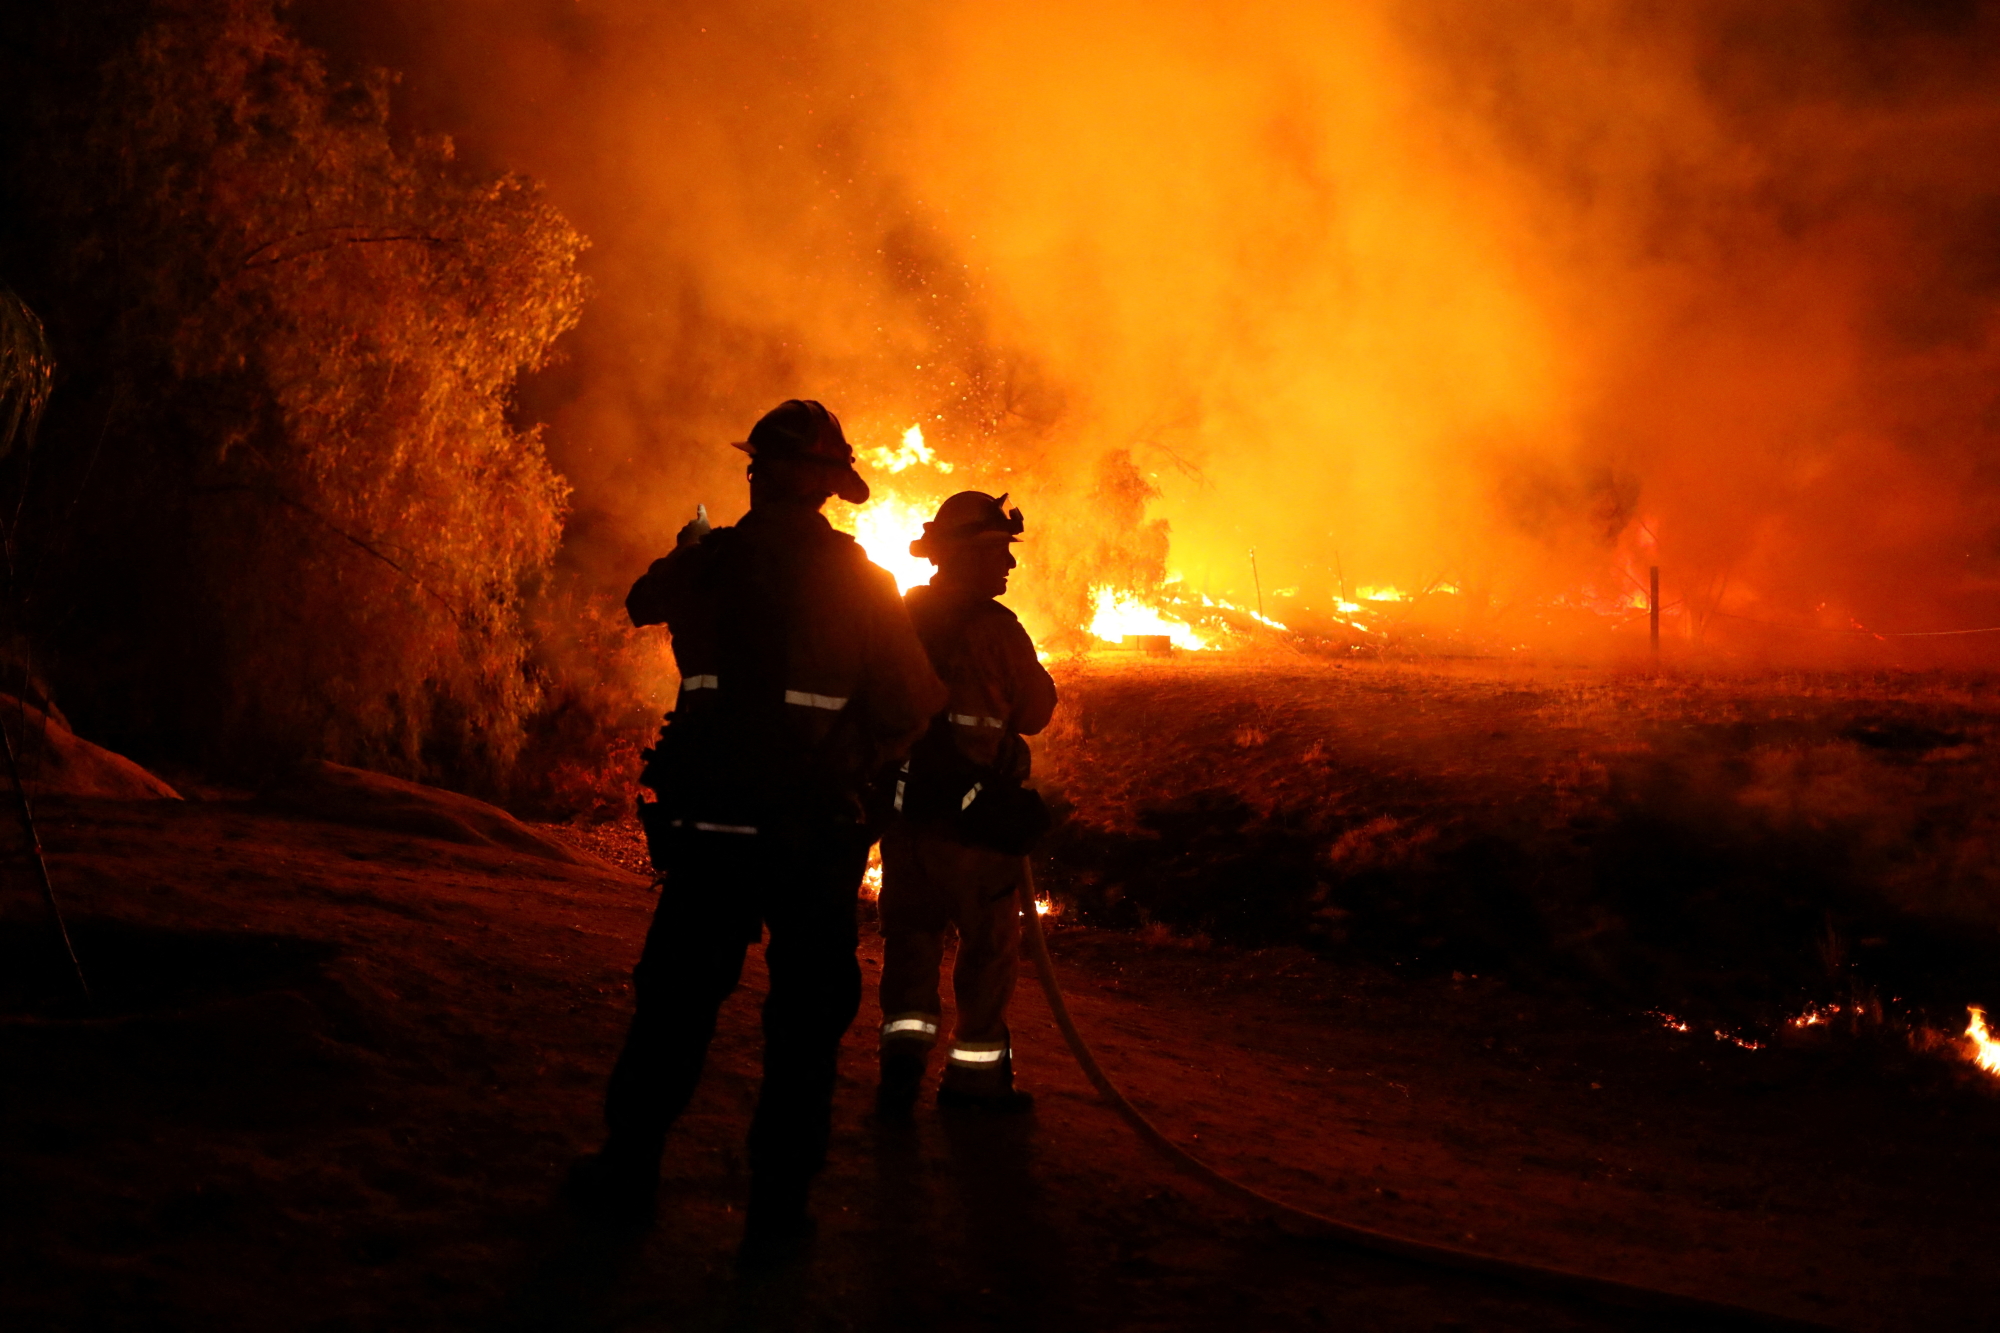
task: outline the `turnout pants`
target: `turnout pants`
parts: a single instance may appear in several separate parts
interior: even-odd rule
[[[766,1187],[802,1190],[825,1163],[839,1043],[859,1009],[861,979],[857,959],[856,901],[868,847],[857,830],[841,829],[810,837],[692,833],[674,854],[634,978],[636,1012],[606,1092],[607,1157],[657,1170],[667,1130],[687,1106],[697,1086],[721,1005],[738,983],[746,950],[770,929],[765,950],[770,989],[762,1012],[764,1043],[763,1080],[748,1139],[753,1180]]]
[[[925,825],[894,825],[882,840],[883,884],[878,907],[885,950],[880,985],[883,1054],[926,1057],[938,1038],[941,1023],[940,968],[947,929],[956,928],[960,942],[953,977],[956,1015],[944,1077],[945,1086],[974,1095],[1001,1095],[1012,1087],[1011,1053],[1004,1013],[1015,987],[1020,931],[1016,891],[1026,872],[1026,859],[960,843]]]

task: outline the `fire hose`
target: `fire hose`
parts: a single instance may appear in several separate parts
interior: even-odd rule
[[[1300,1225],[1312,1234],[1355,1249],[1438,1268],[1476,1274],[1543,1291],[1633,1309],[1682,1315],[1742,1325],[1821,1330],[1832,1326],[1746,1307],[1413,1239],[1345,1222],[1284,1202],[1218,1172],[1169,1139],[1112,1082],[1077,1029],[1058,982],[1036,908],[1032,871],[1020,883],[1020,908],[1030,952],[1053,1017],[1077,1063],[1096,1090],[1150,1148],[1175,1167],[1228,1197],[1276,1219]]]

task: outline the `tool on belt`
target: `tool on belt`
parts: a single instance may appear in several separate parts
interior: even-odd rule
[[[957,722],[950,714],[940,714],[893,775],[892,809],[910,821],[942,827],[955,841],[1012,855],[1027,855],[1053,821],[1041,794],[1012,775],[1024,767],[1019,756],[1026,743],[1009,729],[993,765],[981,765],[967,758],[950,731]]]

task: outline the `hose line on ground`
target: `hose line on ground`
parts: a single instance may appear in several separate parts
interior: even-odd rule
[[[1561,1295],[1583,1297],[1628,1308],[1775,1327],[1825,1329],[1830,1326],[1750,1308],[1411,1239],[1341,1221],[1281,1201],[1219,1173],[1166,1137],[1111,1081],[1076,1028],[1059,985],[1035,905],[1036,897],[1031,870],[1020,882],[1020,908],[1033,961],[1056,1023],[1087,1079],[1148,1146],[1174,1166],[1225,1195],[1269,1215],[1306,1226],[1312,1233],[1354,1248],[1441,1268],[1478,1274]]]

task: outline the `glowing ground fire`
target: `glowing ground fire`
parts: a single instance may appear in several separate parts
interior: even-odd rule
[[[1965,1034],[1971,1044],[1973,1061],[1983,1070],[1991,1074],[2000,1075],[2000,1039],[1996,1039],[1988,1027],[1984,1009],[1977,1006],[1969,1006],[1969,1023]]]

